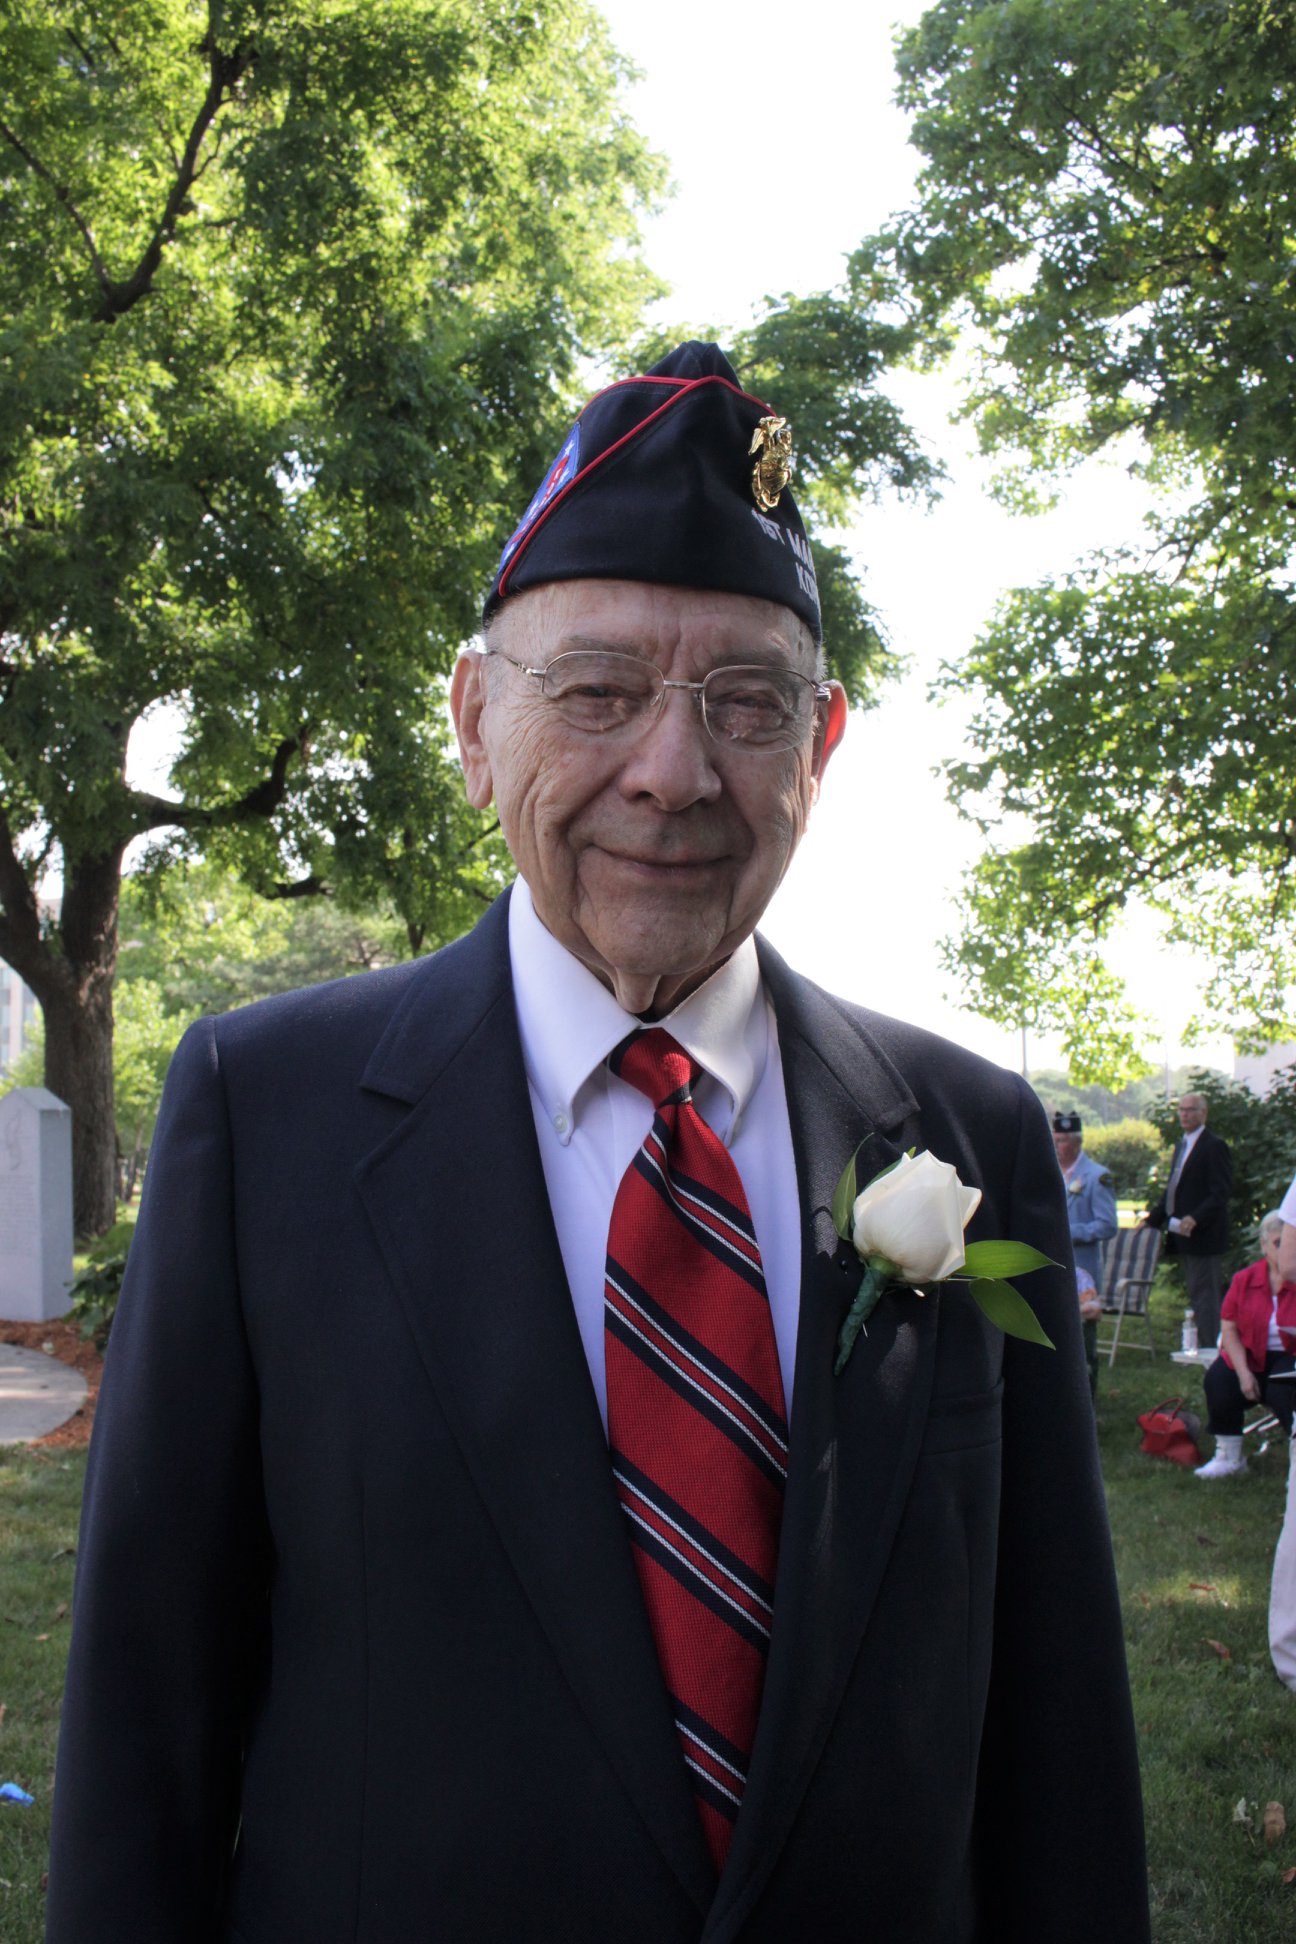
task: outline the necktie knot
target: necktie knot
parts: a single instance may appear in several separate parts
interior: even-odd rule
[[[615,1049],[609,1060],[611,1070],[650,1099],[655,1109],[687,1103],[699,1069],[688,1053],[662,1028],[634,1032]]]

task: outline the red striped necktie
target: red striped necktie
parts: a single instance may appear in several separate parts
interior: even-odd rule
[[[786,1412],[775,1339],[757,1240],[738,1172],[723,1145],[694,1108],[690,1092],[700,1069],[665,1031],[655,1028],[634,1034],[610,1055],[609,1067],[653,1102],[654,1123],[618,1188],[611,1218],[605,1288],[605,1335],[609,1439],[614,1473],[642,1591],[709,1849],[720,1871],[741,1802],[759,1708],[769,1640],[787,1454]]]

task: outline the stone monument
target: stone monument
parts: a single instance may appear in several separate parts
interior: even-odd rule
[[[64,1315],[71,1306],[73,1228],[71,1110],[44,1087],[16,1088],[0,1099],[0,1319],[11,1321],[44,1321]]]

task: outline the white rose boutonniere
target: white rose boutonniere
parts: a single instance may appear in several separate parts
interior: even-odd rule
[[[1084,1185],[1081,1179],[1078,1175],[1073,1175],[1069,1180],[1067,1185],[1069,1194],[1074,1195],[1079,1195],[1082,1191]]]
[[[865,1270],[840,1332],[834,1370],[839,1376],[869,1315],[888,1286],[899,1285],[924,1293],[920,1285],[956,1280],[968,1281],[971,1295],[989,1319],[1006,1332],[1053,1348],[1028,1304],[1004,1277],[1051,1265],[1051,1260],[1029,1245],[1007,1241],[986,1241],[965,1245],[962,1233],[981,1202],[981,1190],[961,1183],[954,1166],[925,1151],[907,1153],[857,1192],[856,1151],[839,1181],[832,1203],[833,1224],[842,1239],[851,1243]]]

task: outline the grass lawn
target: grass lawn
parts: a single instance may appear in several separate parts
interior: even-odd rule
[[[1275,1446],[1237,1480],[1197,1481],[1188,1470],[1140,1455],[1136,1414],[1178,1390],[1199,1405],[1201,1375],[1123,1348],[1113,1369],[1103,1366],[1099,1389],[1099,1432],[1120,1576],[1148,1813],[1154,1944],[1296,1944],[1296,1882],[1284,1884],[1283,1871],[1296,1868],[1296,1696],[1278,1683],[1268,1660],[1266,1621],[1270,1568],[1286,1482],[1286,1452]],[[0,1805],[0,1936],[6,1944],[39,1944],[58,1698],[67,1639],[77,1507],[84,1465],[81,1453],[0,1448],[0,1781],[15,1780],[37,1798],[31,1809]],[[1153,1295],[1158,1342],[1176,1341],[1183,1300],[1168,1289]],[[1293,1829],[1270,1848],[1260,1838],[1260,1820],[1269,1801],[1282,1802]]]
[[[0,1937],[8,1944],[39,1944],[43,1928],[43,1879],[48,1843],[54,1750],[68,1639],[77,1525],[85,1462],[85,1452],[0,1447],[0,1732],[0,1782],[14,1781],[36,1798],[31,1808],[0,1802]]]

